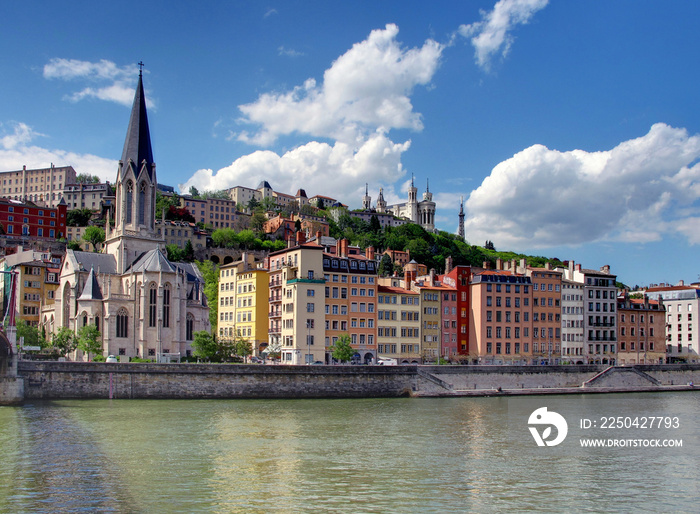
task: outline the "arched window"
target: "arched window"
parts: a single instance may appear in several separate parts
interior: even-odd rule
[[[151,284],[149,291],[149,315],[148,319],[149,327],[156,327],[156,321],[157,293],[157,289],[155,284]]]
[[[126,224],[132,223],[133,198],[133,183],[129,180],[126,185]]]
[[[146,187],[146,182],[141,182],[139,190],[139,202],[138,206],[139,212],[139,224],[145,224],[145,209]]]
[[[99,331],[100,329],[100,320],[99,316],[95,316],[95,325],[97,330]]]
[[[116,333],[116,337],[124,338],[128,337],[128,313],[125,308],[121,308],[117,313],[117,317],[116,318],[117,322]]]
[[[163,290],[163,327],[169,327],[170,309],[170,305],[171,293],[170,286],[168,283]]]
[[[189,341],[193,340],[194,318],[194,316],[190,313],[188,313],[186,317],[186,340]]]
[[[88,317],[87,312],[84,311],[82,314],[82,326],[86,326],[88,323]]]

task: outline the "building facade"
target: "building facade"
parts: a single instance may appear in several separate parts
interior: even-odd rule
[[[617,300],[618,344],[618,353],[617,357],[619,365],[652,364],[664,364],[666,360],[666,313],[663,300],[651,300],[645,295],[641,298],[631,298],[626,291]]]
[[[9,237],[33,239],[55,240],[66,237],[66,216],[67,210],[65,202],[59,202],[55,208],[42,207],[31,203],[25,203],[13,200],[0,200],[0,223],[4,229],[4,233]]]
[[[660,285],[648,288],[646,293],[651,299],[660,298],[666,307],[666,358],[669,363],[700,363],[700,358],[698,354],[698,342],[700,326],[698,322],[698,314],[700,307],[700,284],[686,285],[682,282],[674,286],[668,285]]]
[[[267,269],[263,268],[261,263],[255,263],[253,255],[244,253],[240,261],[221,266],[219,270],[219,312],[218,335],[219,339],[232,343],[239,339],[249,342],[254,355],[259,356],[268,348],[268,297],[269,293]]]
[[[29,201],[41,206],[53,208],[57,207],[63,197],[63,192],[65,184],[74,184],[76,180],[76,172],[71,166],[55,167],[52,163],[49,168],[27,170],[25,165],[20,171],[12,171],[0,172],[0,194],[4,198],[22,202]]]

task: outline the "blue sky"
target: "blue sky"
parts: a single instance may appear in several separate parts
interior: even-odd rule
[[[698,280],[700,232],[700,123],[698,99],[700,3],[680,1],[549,2],[545,0],[329,2],[323,1],[245,2],[26,2],[1,4],[0,171],[62,164],[114,181],[141,59],[145,63],[144,78],[159,182],[183,188],[218,189],[240,185],[254,187],[265,178],[280,192],[334,196],[354,208],[360,206],[366,182],[375,201],[380,186],[388,202],[403,200],[412,174],[421,195],[428,179],[437,204],[438,228],[456,233],[460,197],[465,197],[467,239],[475,245],[491,239],[497,248],[574,260],[591,269],[607,264],[629,285]]]

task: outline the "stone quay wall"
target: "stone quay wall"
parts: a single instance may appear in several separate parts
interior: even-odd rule
[[[667,390],[671,387],[688,388],[690,383],[700,384],[700,365],[673,365],[624,367],[582,366],[294,366],[195,364],[141,364],[20,361],[16,372],[23,383],[23,399],[118,398],[189,399],[225,398],[340,398],[419,396],[480,396],[498,394],[535,394]]]

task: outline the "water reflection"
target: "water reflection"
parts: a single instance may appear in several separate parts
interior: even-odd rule
[[[700,397],[691,393],[521,398],[235,401],[67,401],[0,408],[0,512],[67,512],[81,510],[104,512],[306,512],[438,512],[549,511],[652,510],[691,511],[699,490],[692,473],[698,460]],[[630,449],[582,448],[576,443],[584,434],[575,424],[580,416],[644,414],[681,416],[685,427],[675,436],[684,438],[683,449]],[[568,440],[557,448],[538,448],[527,431],[528,414],[544,404],[570,421]]]

